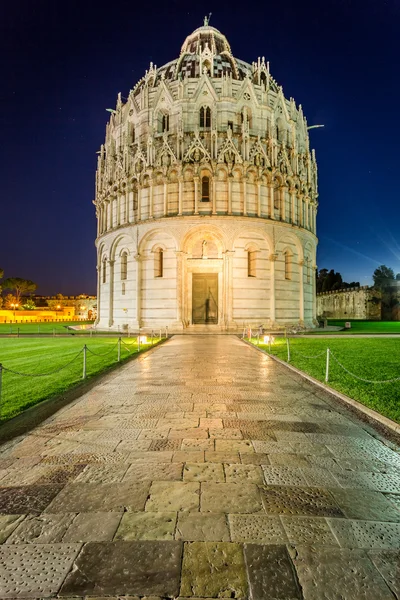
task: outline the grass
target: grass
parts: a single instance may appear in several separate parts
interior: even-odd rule
[[[27,408],[63,392],[82,381],[84,340],[75,338],[2,338],[0,342],[0,362],[4,367],[2,379],[2,389],[0,403],[0,421],[5,421],[17,415]],[[94,338],[87,340],[87,379],[105,370],[111,365],[117,363],[117,340],[109,338]],[[137,351],[137,343],[131,338],[124,338],[121,347],[121,361]],[[35,375],[57,371],[51,375],[36,377],[17,375],[6,370],[6,368]],[[141,345],[141,351],[149,348],[150,344]],[[70,362],[69,366],[59,370]]]
[[[351,324],[351,328],[343,331],[328,331],[320,329],[307,333],[311,334],[323,334],[327,335],[332,334],[342,334],[346,335],[363,334],[375,334],[379,333],[388,334],[400,334],[400,321],[364,321],[347,319],[349,320],[328,320],[328,325],[330,326],[345,327],[345,323],[350,320]]]
[[[394,383],[376,384],[366,383],[358,380],[347,373],[335,362],[334,357],[350,371],[359,377],[370,380],[380,381],[400,377],[400,339],[392,338],[337,339],[293,338],[290,340],[291,356],[291,364],[322,382],[325,378],[326,348],[330,348],[332,355],[330,362],[329,381],[329,386],[347,395],[368,407],[393,420],[400,423],[400,380]],[[271,353],[287,362],[287,350],[286,339],[277,337],[271,347]],[[268,351],[268,345],[260,344],[260,348]],[[316,358],[305,358],[305,356],[313,357],[320,355]]]
[[[94,321],[69,321],[67,322],[62,322],[18,323],[0,323],[0,334],[17,334],[19,329],[20,334],[53,334],[53,330],[58,334],[63,333],[63,334],[68,333],[67,326],[78,326],[92,324]],[[86,333],[83,328],[81,332]]]

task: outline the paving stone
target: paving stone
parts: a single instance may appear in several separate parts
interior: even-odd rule
[[[131,440],[123,440],[117,445],[116,450],[121,453],[146,452],[150,447],[152,438],[145,438],[147,439]],[[149,431],[155,431],[154,429]]]
[[[37,485],[48,484],[64,484],[75,481],[81,472],[85,469],[86,465],[84,464],[65,466],[58,468],[53,468],[46,474],[40,477],[37,481]]]
[[[162,463],[161,461],[157,464],[153,463],[149,463],[143,462],[136,462],[129,467],[124,476],[123,482],[134,481],[138,482],[159,480],[157,481],[164,481],[175,480],[180,481],[182,478],[182,473],[183,465],[180,463]]]
[[[256,453],[263,453],[267,454],[280,453],[287,454],[290,450],[290,446],[288,449],[288,444],[276,442],[264,441],[258,441],[256,440],[252,442]]]
[[[186,429],[170,429],[168,436],[169,439],[208,439],[208,433],[207,429],[193,428],[188,428]]]
[[[191,451],[196,450],[214,450],[214,439],[183,439],[182,442],[181,449],[186,451],[187,450]]]
[[[400,551],[396,550],[385,550],[383,551],[378,551],[368,552],[369,557],[384,579],[396,598],[400,598]]]
[[[205,451],[205,462],[228,463],[240,463],[240,457],[238,453],[230,452],[232,453],[225,452]]]
[[[400,512],[400,495],[394,494],[385,494],[385,498],[387,498]]]
[[[12,533],[18,526],[22,522],[26,515],[21,515],[15,514],[17,515],[0,515],[0,544],[2,544]]]
[[[125,513],[122,518],[117,531],[113,540],[125,540],[129,541],[136,540],[173,540],[174,536],[177,517],[175,512],[166,513],[160,512],[155,513],[151,512],[143,512],[139,513]]]
[[[366,480],[375,489],[384,492],[388,492],[393,493],[400,494],[400,474],[376,473],[371,473],[363,473],[363,476]]]
[[[0,513],[5,514],[39,514],[48,506],[53,499],[61,490],[63,486],[49,485],[43,485],[41,486],[34,485],[30,486],[25,486],[4,488],[0,488]]]
[[[178,516],[178,520],[175,537],[177,540],[194,541],[230,541],[230,537],[225,515],[221,514],[216,514],[194,513],[195,512],[184,513],[180,512]]]
[[[204,482],[208,481],[221,482],[225,482],[225,478],[224,471],[222,464],[214,463],[186,463],[183,470],[183,481],[193,481]]]
[[[252,453],[254,454],[245,453],[243,454],[240,454],[240,456],[242,464],[266,465],[270,465],[270,459],[272,455],[268,455],[263,453]]]
[[[26,517],[14,531],[8,539],[6,543],[11,544],[49,544],[61,542],[64,534],[75,517],[75,514],[44,514],[40,515],[30,515]]]
[[[273,466],[279,466],[294,467],[298,468],[303,467],[309,467],[310,464],[305,456],[294,454],[283,454],[276,453],[269,456],[270,462]]]
[[[268,485],[280,485],[303,486],[307,485],[304,477],[300,469],[292,467],[278,466],[262,466],[263,471],[265,480]]]
[[[391,521],[400,522],[400,513],[382,493],[373,491],[366,490],[358,491],[360,490],[338,489],[332,489],[331,491],[337,503],[347,518],[352,519],[358,519],[374,521]]]
[[[181,591],[181,596],[190,596],[197,595],[201,597],[207,596],[212,597],[247,598],[247,580],[242,548],[239,544],[224,542],[193,542],[185,544],[182,568]]]
[[[148,463],[153,462],[157,463],[162,462],[166,463],[172,461],[173,451],[149,451],[145,452],[133,452],[128,454],[126,460],[131,463],[147,461]]]
[[[63,542],[78,542],[111,541],[118,527],[121,517],[121,513],[105,512],[94,512],[90,513],[81,513],[76,516],[64,535],[62,539]]]
[[[232,541],[237,542],[243,542],[259,544],[283,544],[287,543],[288,539],[279,517],[272,517],[264,515],[236,514],[230,514],[228,517]]]
[[[304,458],[306,458],[310,466],[315,466],[321,468],[330,470],[334,472],[342,470],[342,465],[337,462],[334,458],[325,457],[323,456],[318,456],[308,455]]]
[[[205,458],[205,452],[202,450],[183,450],[179,451],[175,451],[173,455],[172,461],[174,462],[183,463],[187,462],[194,463],[204,462]]]
[[[296,546],[296,548],[289,549],[300,583],[305,600],[361,600],[393,600],[393,596],[382,577],[364,551],[357,549],[343,549],[324,547],[302,546]]]
[[[22,544],[18,545],[0,545],[0,598],[12,598],[23,597],[27,598],[44,597],[56,594],[72,565],[81,547],[80,544]]]
[[[31,468],[11,469],[4,474],[1,480],[1,487],[12,487],[36,484],[40,478],[47,474],[53,472],[50,466],[37,465]]]
[[[253,483],[262,485],[264,482],[261,466],[249,465],[235,464],[231,465],[227,464],[224,464],[224,469],[227,483]]]
[[[160,512],[187,511],[199,510],[199,505],[200,487],[198,483],[190,482],[181,482],[169,481],[167,482],[153,482],[149,492],[149,497],[146,503],[145,510],[153,512],[162,511]]]
[[[63,596],[88,595],[92,596],[111,595],[159,595],[171,597],[178,597],[181,566],[182,547],[180,542],[172,541],[120,541],[116,542],[88,543],[83,549],[75,563],[75,568],[68,576],[59,594]]]
[[[321,444],[301,442],[291,442],[288,444],[296,454],[307,455],[321,456],[332,457],[332,454],[327,447]]]
[[[217,429],[209,428],[209,434],[210,438],[219,439],[224,439],[233,440],[237,439],[240,440],[244,438],[240,429],[232,429],[234,428],[226,429]]]
[[[149,449],[151,451],[179,450],[182,443],[182,439],[158,439],[156,440],[152,440]]]
[[[372,521],[336,519],[330,519],[329,523],[341,547],[348,548],[400,548],[400,523],[395,523]]]
[[[263,504],[267,514],[272,514],[314,516],[327,516],[340,517],[344,516],[333,497],[329,492],[315,488],[294,487],[286,486],[266,486],[260,489]]]
[[[247,568],[248,577],[252,600],[303,600],[294,569],[286,548],[285,546],[245,544],[244,551]]]
[[[332,532],[326,519],[321,517],[282,516],[281,519],[288,538],[291,544],[311,544],[315,546],[325,545],[332,546],[339,546],[338,542]]]
[[[235,440],[219,439],[215,439],[215,446],[216,452],[237,453],[235,452],[248,453],[254,453],[254,449],[252,443],[248,440]]]
[[[313,487],[335,488],[338,487],[338,482],[334,475],[326,469],[315,467],[310,467],[305,468],[301,468],[301,472],[308,486]]]
[[[129,467],[128,463],[123,463],[120,465],[98,465],[100,464],[86,466],[82,472],[76,477],[75,483],[117,483],[121,482]]]
[[[236,483],[201,483],[201,497],[200,508],[201,512],[232,513],[254,513],[262,511],[262,506],[259,492],[257,486],[250,483],[244,486]]]
[[[376,489],[373,483],[368,481],[365,476],[367,473],[345,471],[343,470],[341,471],[335,471],[335,478],[340,486],[346,489],[361,490],[371,490],[371,491]]]
[[[80,483],[70,484],[65,487],[46,510],[47,513],[84,512],[118,512],[126,510],[131,511],[139,511],[144,510],[144,506],[147,499],[148,491],[150,486],[149,482],[125,482],[117,484],[96,484]]]

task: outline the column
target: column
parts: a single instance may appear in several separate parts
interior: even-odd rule
[[[243,216],[247,216],[247,182],[246,177],[243,177]]]
[[[295,189],[291,189],[290,191],[291,201],[291,223],[294,224],[296,223],[296,214],[295,210],[296,206],[295,201],[296,203],[296,191]]]
[[[117,194],[117,226],[120,226],[121,222],[121,209],[120,194]]]
[[[233,179],[231,175],[229,175],[228,178],[228,215],[231,215],[232,213],[232,179]]]
[[[131,190],[127,192],[128,212],[128,223],[130,223],[134,222],[133,200],[133,191]]]
[[[100,319],[100,315],[101,293],[101,283],[100,285],[101,277],[101,257],[99,257],[100,262],[96,265],[97,277],[97,316],[94,324],[95,326],[99,323]]]
[[[116,261],[110,260],[108,261],[109,265],[109,327],[112,327],[114,320],[113,311],[114,289],[114,262]]]
[[[198,187],[199,179],[198,177],[194,177],[194,214],[197,215],[199,214],[198,209]]]
[[[163,208],[164,216],[166,217],[168,214],[168,185],[166,181],[164,182],[163,199]]]
[[[306,206],[305,215],[305,226],[308,230],[309,228],[309,200],[307,196],[305,199],[305,208]]]
[[[313,322],[316,323],[317,319],[317,312],[316,291],[316,276],[317,266],[313,264],[312,271],[313,274],[312,279],[312,304],[313,308],[312,313]]]
[[[212,180],[212,214],[215,215],[217,214],[216,205],[216,178],[215,176]]]
[[[182,294],[183,284],[182,279],[183,271],[182,273],[183,251],[175,251],[177,263],[176,266],[176,279],[177,283],[176,296],[176,318],[178,323],[183,323],[182,315],[183,311],[182,300]]]
[[[299,279],[300,283],[299,296],[299,313],[300,323],[303,324],[304,322],[304,261],[302,260],[300,261],[299,262]]]
[[[149,219],[152,219],[153,217],[153,178],[150,178],[149,185]]]
[[[227,309],[226,318],[228,326],[233,320],[233,259],[234,251],[229,250],[226,252],[227,268],[227,302],[226,311]]]
[[[300,227],[303,227],[303,195],[301,194],[299,195],[298,196],[298,200],[299,218],[299,223]]]
[[[270,264],[270,320],[272,327],[275,323],[276,318],[275,313],[275,262],[277,259],[277,254],[272,254],[269,256]]]
[[[178,183],[178,216],[182,216],[183,202],[183,188],[182,190],[183,184],[183,180],[180,176]]]
[[[141,256],[138,254],[134,256],[136,263],[136,314],[135,325],[140,328],[141,320],[141,299],[142,301],[141,292],[141,275],[142,277],[141,268]]]
[[[261,217],[261,182],[259,179],[257,182],[257,216],[260,217]]]
[[[127,223],[129,222],[129,201],[128,203],[129,198],[127,189],[125,188],[124,198],[125,206],[124,222]]]
[[[285,221],[286,219],[286,193],[287,189],[285,185],[280,188],[280,201],[281,199],[280,206],[280,217],[281,221]]]
[[[268,183],[268,217],[271,219],[275,218],[274,217],[274,188],[272,183]]]
[[[137,216],[137,220],[140,221],[141,221],[141,212],[142,194],[142,187],[138,187],[137,193],[138,195],[138,201]]]

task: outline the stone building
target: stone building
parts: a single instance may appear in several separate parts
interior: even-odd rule
[[[96,196],[98,271],[98,329],[108,329],[168,326],[170,331],[237,330],[246,325],[276,328],[291,324],[313,326],[316,318],[315,281],[316,256],[317,170],[314,150],[310,152],[306,118],[293,98],[286,99],[282,90],[270,73],[269,64],[262,58],[250,64],[234,57],[227,38],[206,21],[185,39],[178,58],[160,67],[151,64],[123,102],[120,93],[107,125],[105,142],[100,148],[96,178]]]
[[[321,317],[335,319],[381,320],[381,292],[367,286],[351,288],[326,292],[317,295],[317,315]]]

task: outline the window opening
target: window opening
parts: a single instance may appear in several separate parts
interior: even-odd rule
[[[250,250],[247,252],[247,256],[248,266],[247,264],[248,270],[248,277],[256,277],[256,253],[254,250]]]
[[[210,193],[209,195],[210,187],[210,182],[209,177],[202,177],[202,196],[201,201],[204,202],[209,202],[210,198]]]
[[[127,261],[128,257],[126,252],[123,252],[121,256],[121,280],[126,280],[127,278]]]
[[[155,274],[154,272],[155,277],[163,277],[163,250],[160,248],[156,250],[155,255]]]

